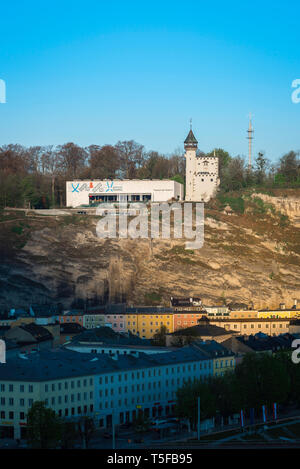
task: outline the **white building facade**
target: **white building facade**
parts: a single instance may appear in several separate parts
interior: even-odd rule
[[[76,421],[83,416],[93,417],[97,427],[110,427],[113,419],[115,424],[133,421],[141,411],[145,416],[154,417],[172,414],[176,401],[176,392],[186,382],[196,380],[207,380],[213,373],[213,359],[194,347],[185,347],[172,352],[151,354],[139,353],[139,357],[122,354],[114,358],[106,354],[80,353],[65,349],[58,349],[34,354],[22,355],[7,360],[7,364],[0,364],[0,438],[26,438],[27,414],[34,402],[42,401],[64,419]]]
[[[173,180],[82,180],[66,181],[66,203],[67,207],[93,206],[98,203],[105,202],[165,202],[172,199],[179,200],[183,200],[183,185]]]
[[[219,162],[217,156],[197,155],[197,149],[198,143],[191,129],[184,143],[186,163],[186,191],[185,200],[195,202],[208,202],[215,194],[220,183],[219,176]]]

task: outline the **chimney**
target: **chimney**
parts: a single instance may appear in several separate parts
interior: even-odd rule
[[[285,308],[285,303],[280,303],[279,307],[280,307],[281,310],[284,310]]]
[[[298,300],[296,299],[294,299],[294,305],[296,309],[297,307]]]

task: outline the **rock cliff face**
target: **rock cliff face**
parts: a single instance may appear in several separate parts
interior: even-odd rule
[[[264,201],[273,204],[276,209],[277,210],[285,214],[290,218],[294,225],[300,227],[300,199],[295,197],[275,197],[264,194],[255,194],[259,197]]]
[[[235,301],[251,304],[255,307],[277,307],[280,302],[285,302],[287,306],[292,306],[294,298],[300,299],[300,229],[290,216],[290,223],[271,213],[257,213],[249,207],[244,214],[227,215],[212,209],[206,209],[204,246],[199,250],[187,251],[183,240],[141,240],[123,239],[101,240],[96,235],[96,218],[87,216],[42,218],[26,217],[21,221],[3,221],[0,226],[1,263],[0,268],[0,305],[6,307],[26,305],[31,302],[60,301],[68,308],[75,298],[95,298],[114,301],[125,300],[129,303],[142,304],[168,304],[169,296],[184,295],[200,295],[206,304]]]

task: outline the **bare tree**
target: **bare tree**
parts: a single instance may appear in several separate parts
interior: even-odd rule
[[[120,161],[120,166],[126,178],[131,178],[136,176],[137,169],[141,167],[144,161],[144,147],[133,140],[128,141],[118,141],[115,147],[118,153]]]
[[[91,177],[95,178],[104,179],[110,178],[111,179],[115,178],[117,170],[120,168],[120,163],[119,154],[117,150],[114,146],[109,145],[105,145],[101,147],[96,145],[90,145],[87,149],[89,156],[89,161],[90,171]]]
[[[87,153],[85,149],[71,142],[62,145],[57,147],[58,161],[59,166],[60,170],[64,173],[66,177],[74,179],[79,177],[80,173],[85,167],[87,157]]]

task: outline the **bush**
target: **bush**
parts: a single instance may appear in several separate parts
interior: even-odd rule
[[[240,196],[237,197],[229,196],[222,194],[218,194],[218,199],[221,204],[223,208],[227,205],[229,205],[234,212],[240,213],[244,213],[245,207],[244,199]]]
[[[23,227],[21,226],[13,226],[11,229],[12,232],[17,234],[20,235],[21,235],[23,231]]]

